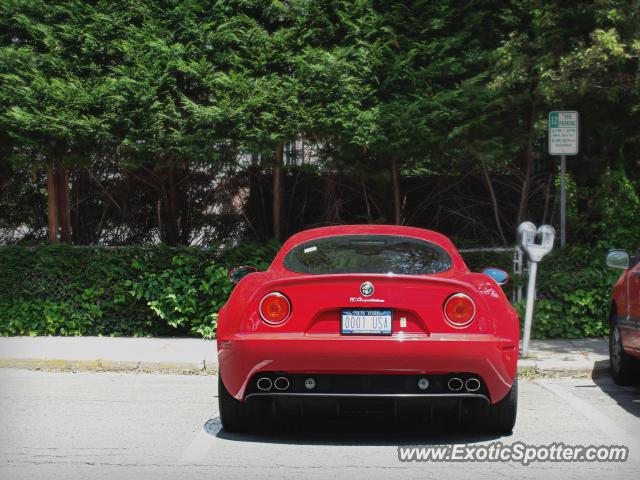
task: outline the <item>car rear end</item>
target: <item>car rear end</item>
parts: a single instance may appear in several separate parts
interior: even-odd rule
[[[518,319],[498,285],[486,275],[469,273],[451,244],[411,237],[409,243],[378,235],[342,235],[332,246],[314,238],[287,249],[268,272],[252,274],[238,285],[238,298],[245,298],[243,304],[230,302],[222,313],[225,317],[219,328],[219,355],[220,371],[226,390],[238,401],[268,398],[296,404],[321,400],[336,406],[356,399],[376,400],[395,409],[400,404],[467,399],[494,404],[507,397],[514,381],[518,351]],[[327,258],[313,255],[326,249]]]

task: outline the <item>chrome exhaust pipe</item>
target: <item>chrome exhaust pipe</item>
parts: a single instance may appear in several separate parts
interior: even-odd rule
[[[479,390],[481,385],[480,381],[476,378],[473,377],[468,379],[465,383],[465,387],[467,391],[471,392],[475,392]]]
[[[448,387],[450,391],[459,391],[463,388],[464,384],[464,383],[460,378],[456,377],[451,377],[453,378],[450,378],[447,384]]]
[[[285,377],[279,377],[274,381],[274,385],[277,390],[282,391],[288,389],[290,384],[289,380]]]
[[[270,378],[266,377],[262,377],[258,379],[257,384],[258,389],[264,391],[268,391],[272,389],[273,384]]]

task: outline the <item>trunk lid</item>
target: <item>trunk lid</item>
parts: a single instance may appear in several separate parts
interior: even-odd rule
[[[256,291],[252,301],[255,307],[246,328],[252,331],[268,331],[275,328],[264,324],[257,313],[258,303],[269,292],[279,292],[287,296],[291,303],[291,315],[285,323],[277,327],[281,333],[302,333],[306,335],[341,335],[341,314],[343,309],[373,310],[392,309],[392,335],[427,336],[433,333],[485,333],[493,330],[493,324],[487,318],[483,300],[474,287],[460,278],[460,273],[454,279],[450,273],[432,275],[333,274],[329,275],[309,275],[289,276],[269,281]],[[477,307],[474,322],[462,330],[449,324],[444,317],[443,306],[448,297],[456,293],[463,293],[471,297]],[[362,285],[368,282],[373,289]]]

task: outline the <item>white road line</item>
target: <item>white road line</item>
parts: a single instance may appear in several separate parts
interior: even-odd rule
[[[183,452],[180,459],[180,464],[196,464],[202,462],[215,442],[216,437],[215,436],[221,427],[219,417],[208,421],[202,428],[186,449]]]
[[[625,430],[621,428],[613,421],[599,410],[585,401],[570,393],[553,381],[536,380],[537,384],[550,391],[568,403],[573,409],[586,417],[607,436],[611,439],[613,445],[625,445],[629,448],[630,456],[630,460],[636,462],[640,461],[640,443]]]

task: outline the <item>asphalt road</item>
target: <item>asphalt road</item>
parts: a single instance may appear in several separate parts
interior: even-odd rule
[[[342,429],[336,424],[304,425],[253,435],[232,435],[221,431],[217,414],[215,377],[105,373],[54,373],[0,369],[0,478],[62,479],[197,478],[265,478],[328,479],[420,478],[477,479],[502,477],[523,479],[590,478],[637,478],[640,471],[640,388],[618,388],[607,378],[521,380],[519,418],[513,436],[499,438],[505,445],[519,441],[541,445],[556,442],[585,445],[628,445],[631,459],[624,463],[536,463],[526,466],[516,463],[406,463],[398,461],[397,445],[462,444],[486,444],[497,439],[471,435],[457,429],[447,433],[431,433],[426,425],[398,428],[391,419],[355,422]]]

